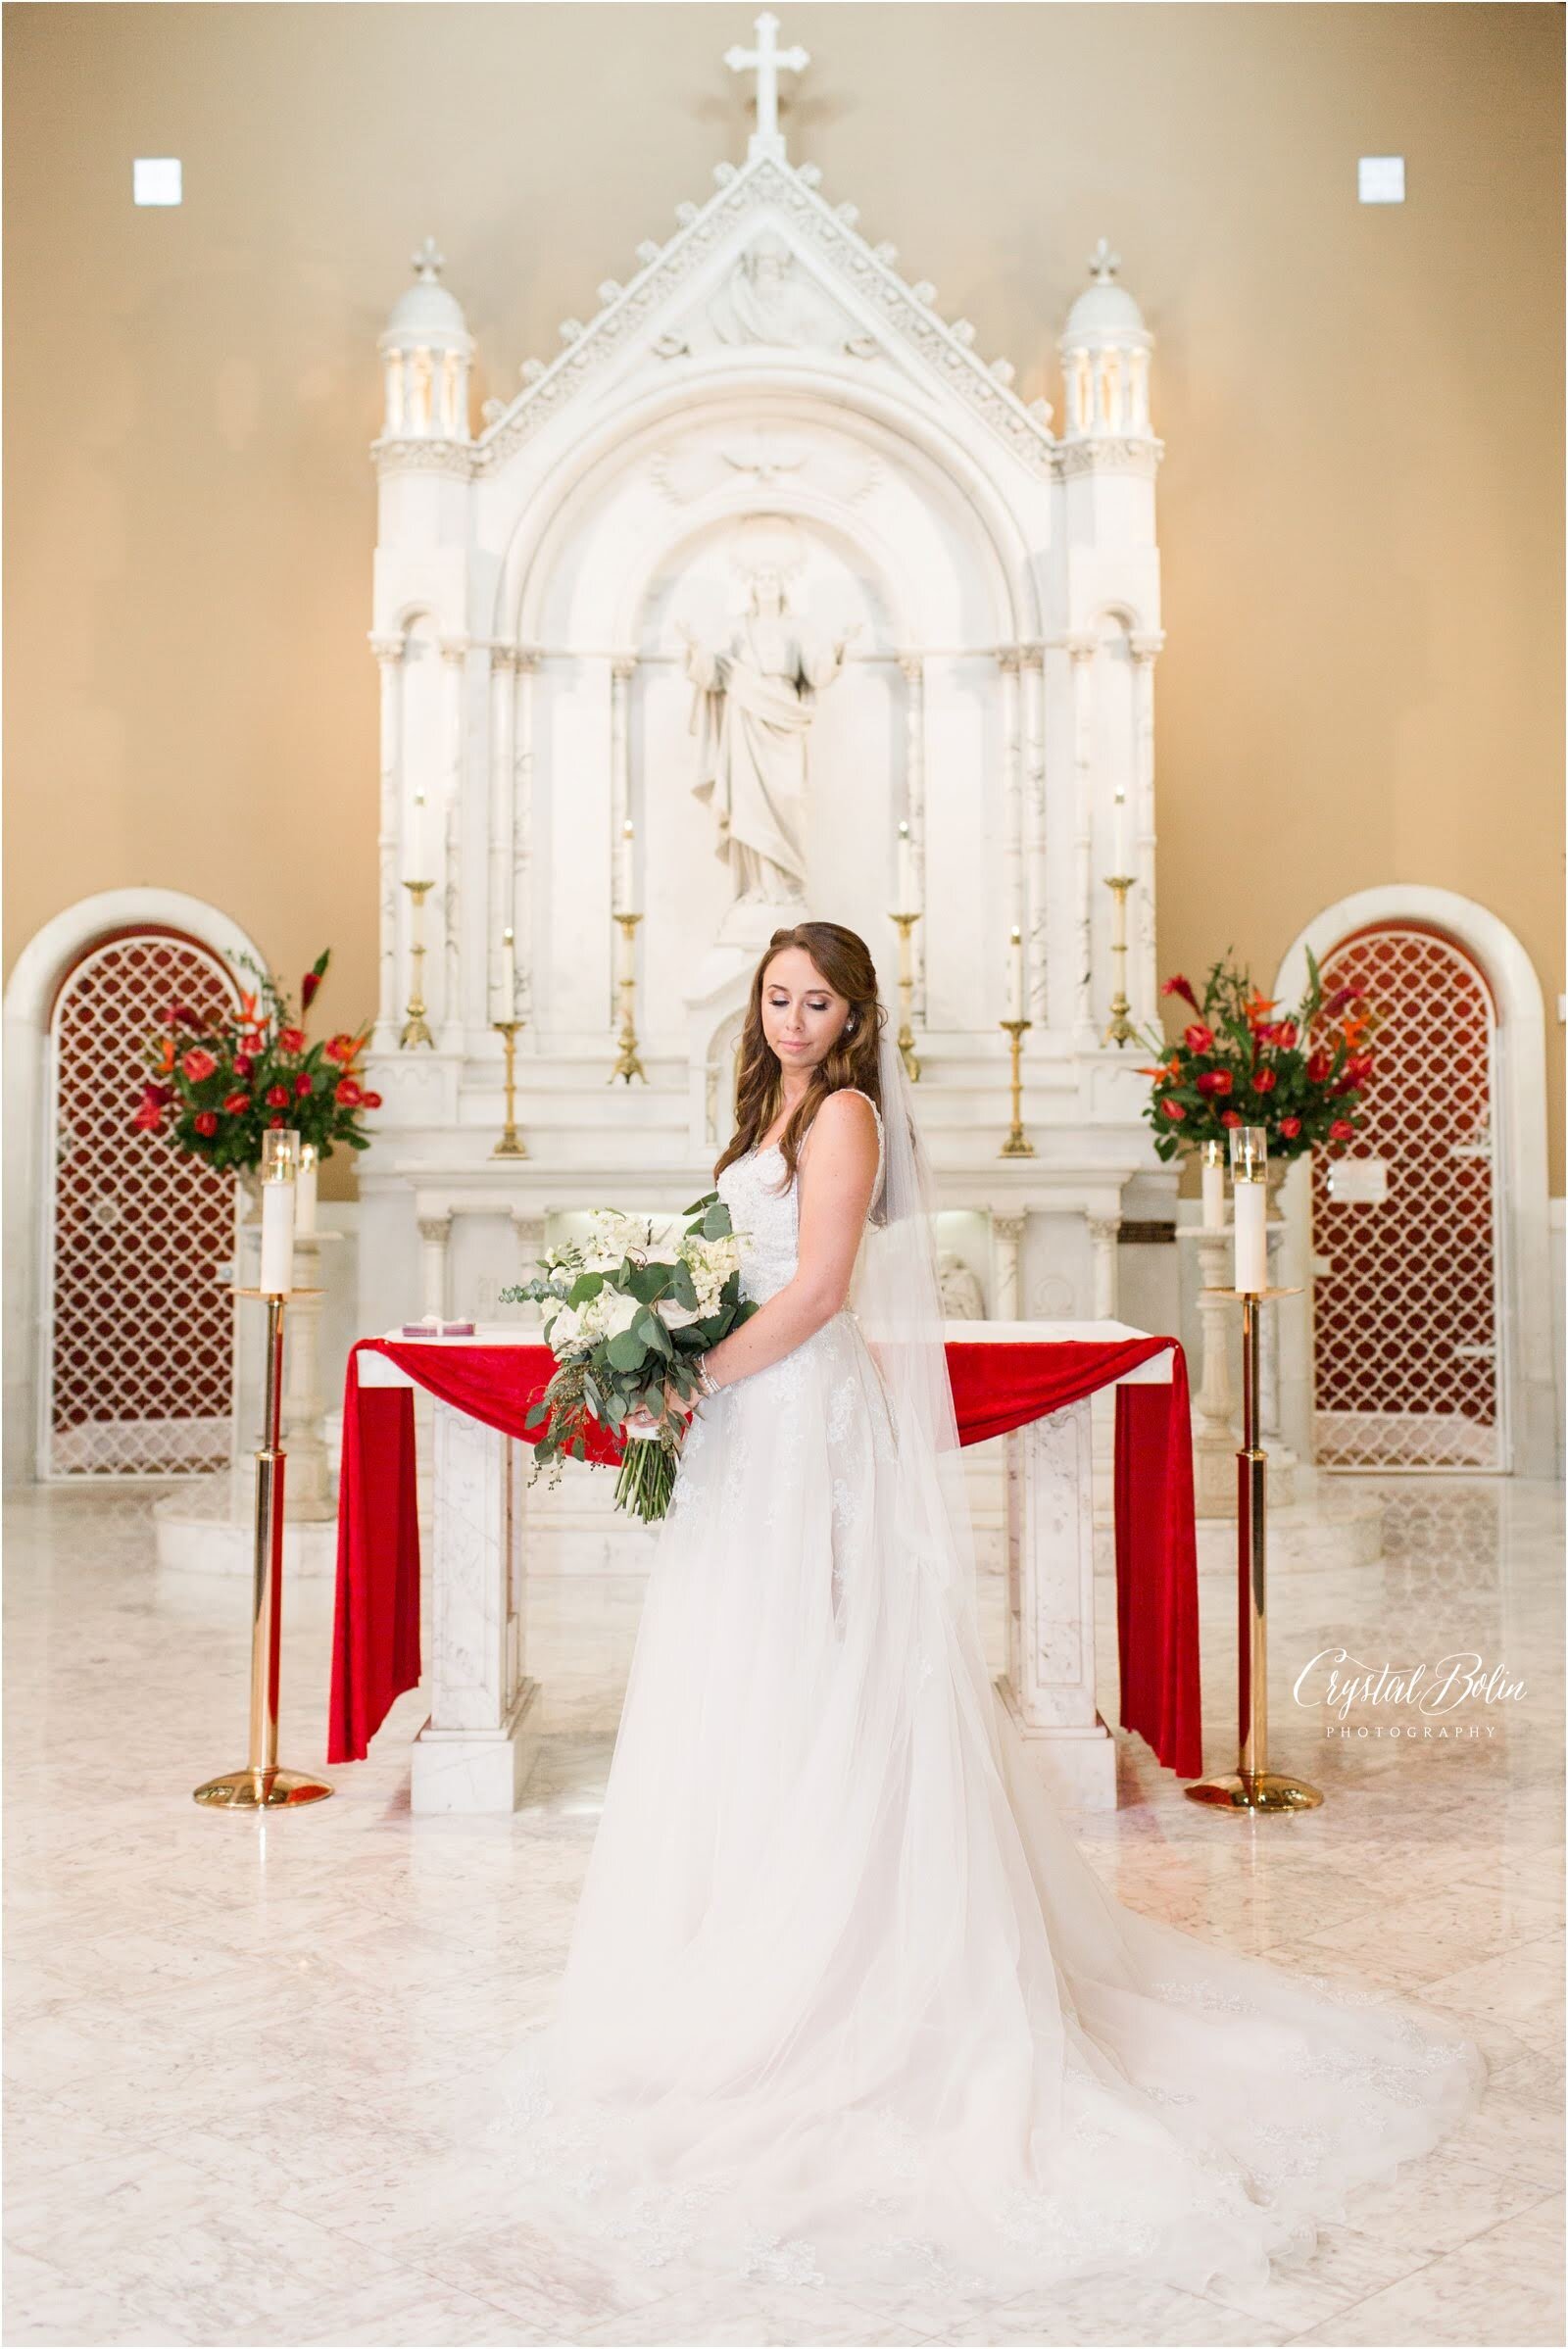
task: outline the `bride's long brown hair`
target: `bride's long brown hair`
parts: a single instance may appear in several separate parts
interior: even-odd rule
[[[811,1072],[808,1089],[778,1140],[785,1170],[781,1191],[794,1181],[801,1148],[820,1105],[832,1092],[851,1086],[866,1094],[882,1110],[878,1067],[879,1039],[887,1015],[878,999],[875,967],[864,942],[850,929],[832,922],[808,921],[774,932],[754,975],[738,1052],[735,1134],[714,1166],[713,1177],[756,1146],[777,1115],[782,1100],[782,1065],[763,1034],[761,999],[767,967],[780,953],[795,948],[804,951],[828,987],[849,1001],[851,1008],[839,1037]]]

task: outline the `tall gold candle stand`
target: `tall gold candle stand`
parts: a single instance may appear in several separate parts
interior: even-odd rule
[[[998,1153],[1004,1157],[1036,1155],[1034,1147],[1024,1134],[1021,1119],[1022,1081],[1021,1076],[1021,1037],[1034,1023],[1024,1018],[1004,1020],[998,1024],[1010,1036],[1011,1125],[1008,1135]]]
[[[528,1155],[515,1124],[515,1090],[514,1067],[515,1037],[524,1022],[512,1019],[492,1023],[504,1041],[505,1122],[503,1133],[490,1154],[500,1158],[522,1158]]]
[[[1128,945],[1126,929],[1126,909],[1128,893],[1133,885],[1134,875],[1115,875],[1106,877],[1106,885],[1113,893],[1115,907],[1111,948],[1114,963],[1115,983],[1110,1007],[1111,1017],[1102,1039],[1104,1043],[1114,1043],[1119,1047],[1136,1038],[1137,1032],[1130,1020],[1126,982]]]
[[[920,917],[918,912],[891,913],[890,918],[899,930],[899,961],[900,1026],[897,1041],[910,1084],[920,1082],[921,1064],[914,1052],[911,1019],[913,981],[911,946],[913,927]]]
[[[206,1782],[194,1790],[194,1799],[207,1808],[259,1812],[314,1802],[331,1794],[332,1785],[304,1773],[278,1767],[277,1754],[285,1454],[280,1442],[285,1294],[251,1288],[235,1288],[236,1297],[261,1297],[269,1307],[263,1443],[257,1451],[252,1644],[248,1762],[245,1768]],[[319,1289],[299,1289],[291,1293],[303,1297],[320,1296]]]
[[[408,1050],[422,1044],[433,1049],[434,1040],[425,1018],[427,1007],[422,996],[422,968],[425,950],[422,935],[422,909],[425,899],[434,885],[432,881],[406,881],[404,885],[413,900],[410,945],[411,970],[411,990],[407,1009],[407,1020],[399,1039],[400,1049]]]
[[[613,914],[622,936],[621,966],[617,983],[620,1000],[619,1052],[608,1081],[612,1083],[617,1076],[629,1084],[634,1076],[646,1083],[647,1079],[637,1052],[638,1041],[635,1024],[635,930],[642,917],[637,911]]]
[[[1240,1298],[1243,1316],[1243,1432],[1237,1457],[1238,1670],[1240,1757],[1235,1773],[1187,1786],[1188,1798],[1211,1805],[1257,1812],[1296,1811],[1319,1806],[1323,1799],[1321,1791],[1303,1781],[1270,1772],[1267,1765],[1266,1546],[1266,1454],[1260,1444],[1261,1305],[1300,1291],[1288,1287],[1221,1292]]]

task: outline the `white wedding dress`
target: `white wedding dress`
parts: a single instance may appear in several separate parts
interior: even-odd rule
[[[652,2262],[677,2286],[716,2273],[854,2289],[916,2283],[1001,2297],[1110,2271],[1201,2289],[1215,2276],[1260,2281],[1272,2253],[1312,2243],[1316,2219],[1347,2216],[1357,2186],[1431,2149],[1472,2107],[1485,2074],[1476,2048],[1439,2024],[1213,1947],[1114,1901],[1073,1845],[993,1689],[980,1647],[971,1580],[909,1534],[889,1396],[855,1313],[847,1309],[777,1364],[718,1391],[694,1416],[651,1575],[602,1814],[554,2019],[525,2039],[503,2080],[482,2166],[514,2217],[607,2267]],[[797,1208],[776,1147],[732,1162],[718,1183],[741,1238],[744,1291],[766,1299],[795,1270]]]

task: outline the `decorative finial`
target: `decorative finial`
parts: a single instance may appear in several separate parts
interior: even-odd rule
[[[778,18],[766,12],[754,21],[758,46],[750,50],[737,44],[725,52],[723,61],[731,71],[757,73],[756,104],[757,125],[750,153],[775,155],[783,151],[778,129],[778,73],[781,69],[799,73],[810,63],[808,52],[798,46],[782,51],[777,46]]]
[[[440,251],[433,237],[427,235],[421,246],[411,258],[411,264],[416,276],[427,283],[436,281],[445,266],[445,257]]]
[[[1102,236],[1088,264],[1092,277],[1099,283],[1111,283],[1121,265],[1121,256],[1111,250],[1107,239]]]

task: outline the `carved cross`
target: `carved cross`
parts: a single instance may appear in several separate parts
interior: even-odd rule
[[[758,137],[776,140],[778,133],[777,104],[779,69],[800,73],[810,63],[808,53],[798,45],[781,51],[776,44],[779,20],[768,12],[755,20],[757,46],[753,50],[734,45],[725,53],[723,62],[733,71],[757,73],[756,110]]]
[[[1121,256],[1111,250],[1107,239],[1102,236],[1095,251],[1090,257],[1088,266],[1096,282],[1103,283],[1112,282],[1121,265]]]
[[[411,264],[416,273],[422,281],[431,282],[438,280],[445,264],[445,256],[441,254],[434,238],[427,235],[422,245],[411,258]]]

